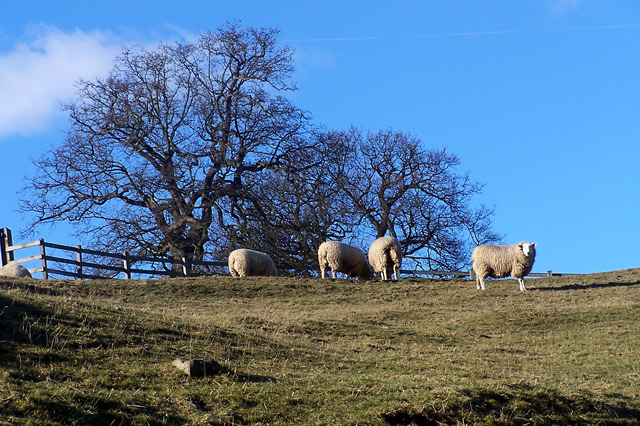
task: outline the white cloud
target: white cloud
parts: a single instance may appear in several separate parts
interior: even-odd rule
[[[32,135],[44,130],[57,118],[61,116],[60,103],[72,100],[75,94],[75,82],[81,78],[90,80],[106,76],[113,66],[113,61],[120,52],[120,44],[113,36],[99,31],[85,32],[78,30],[71,33],[65,33],[55,28],[42,26],[36,29],[36,34],[27,41],[15,44],[10,52],[0,52],[0,121],[0,138],[12,135]]]
[[[334,53],[323,51],[303,48],[298,46],[299,47],[295,47],[294,60],[294,64],[297,71],[305,71],[309,69],[319,69],[332,68],[336,63],[337,59]]]
[[[557,16],[562,15],[571,11],[579,7],[583,0],[547,0],[548,5],[552,15]]]

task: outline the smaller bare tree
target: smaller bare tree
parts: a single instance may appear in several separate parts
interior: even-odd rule
[[[426,150],[419,139],[407,134],[386,130],[364,135],[357,129],[352,128],[346,132],[334,132],[331,137],[340,142],[348,154],[341,159],[343,165],[336,169],[332,179],[352,205],[353,209],[359,213],[376,238],[387,234],[397,237],[400,241],[405,255],[421,256],[430,269],[459,269],[469,264],[469,254],[473,245],[500,240],[499,236],[491,230],[490,221],[493,211],[484,206],[474,209],[471,205],[471,198],[481,191],[482,185],[471,181],[468,173],[458,173],[457,168],[460,164],[458,157],[444,149]]]

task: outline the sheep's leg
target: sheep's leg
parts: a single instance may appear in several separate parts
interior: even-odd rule
[[[518,278],[519,285],[520,287],[520,291],[526,291],[526,289],[524,283],[524,279],[522,278]]]
[[[479,275],[477,275],[477,289],[484,290],[485,290],[484,279]]]
[[[321,277],[322,279],[326,278],[326,268],[325,268],[321,266],[320,270],[321,272]]]
[[[337,279],[337,275],[335,270],[332,270],[333,279],[335,279],[333,280]]]
[[[394,267],[394,272],[395,280],[398,281],[399,279],[399,270],[395,264]]]

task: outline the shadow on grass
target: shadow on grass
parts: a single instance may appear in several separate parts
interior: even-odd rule
[[[26,279],[12,280],[8,281],[0,280],[0,288],[10,290],[15,289],[35,294],[43,294],[47,295],[56,296],[60,294],[58,291],[50,288],[43,287],[40,285],[41,281],[32,282],[32,280]]]
[[[186,423],[185,419],[163,408],[150,406],[144,402],[128,404],[122,401],[104,396],[98,396],[94,395],[76,396],[72,399],[53,398],[49,395],[32,397],[30,403],[30,411],[26,413],[12,412],[11,407],[5,407],[5,412],[15,418],[25,417],[36,424],[40,421],[44,424],[58,424],[62,425],[73,424],[93,426],[112,425],[121,425],[138,423],[148,425],[182,425]]]
[[[4,355],[0,357],[0,366],[9,364],[15,360],[15,349],[17,345],[32,344],[42,347],[46,347],[50,345],[50,337],[39,326],[35,325],[31,318],[50,318],[55,315],[51,310],[34,305],[20,302],[6,297],[0,296],[0,352]]]
[[[220,373],[227,375],[234,380],[240,383],[272,383],[277,381],[274,377],[258,375],[253,375],[240,372],[224,367]]]
[[[396,426],[409,425],[476,424],[509,425],[556,425],[560,424],[579,425],[601,424],[632,425],[640,425],[640,405],[636,402],[619,395],[607,395],[608,402],[589,394],[563,395],[555,391],[540,389],[536,390],[528,386],[519,386],[515,388],[509,388],[502,392],[466,389],[459,392],[455,398],[435,396],[430,406],[419,411],[408,408],[402,408],[382,415],[382,419],[389,425]]]
[[[53,307],[44,300],[19,300],[8,296],[0,295],[0,357],[0,366],[14,366],[20,357],[20,364],[33,358],[39,362],[68,361],[75,351],[104,347],[113,348],[140,345],[146,342],[150,336],[135,329],[135,322],[128,319],[123,321],[123,313],[118,317],[109,315],[109,312],[93,311],[91,307],[76,306],[76,311]],[[162,338],[168,341],[179,340],[182,336],[179,331],[161,327],[152,330],[154,338]],[[28,347],[37,348],[35,352],[26,351],[31,355],[18,356],[19,348],[24,349]],[[119,334],[114,332],[117,321],[124,332]]]
[[[39,322],[43,318],[47,320],[56,317],[55,313],[50,309],[39,306],[35,303],[27,303],[16,300],[10,297],[0,296],[0,355],[0,366],[8,365],[14,362],[16,357],[15,352],[18,345],[32,344],[43,348],[51,346],[51,337]],[[32,283],[25,279],[13,280],[8,281],[0,280],[0,289],[16,289],[35,294],[58,295],[54,290],[39,287],[36,283]],[[60,355],[48,354],[48,361],[54,361],[63,359]],[[66,317],[57,321],[70,321],[70,318]]]
[[[571,284],[555,287],[551,287],[533,288],[530,290],[539,291],[555,291],[578,290],[582,290],[602,288],[627,287],[631,287],[640,285],[640,280],[635,282],[614,282],[604,283],[582,284]]]

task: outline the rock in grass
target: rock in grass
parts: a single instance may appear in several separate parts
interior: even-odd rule
[[[223,367],[217,362],[213,360],[201,359],[181,358],[179,357],[174,360],[172,364],[191,377],[200,377],[214,375],[218,374],[223,371]]]
[[[12,277],[19,278],[27,277],[28,278],[32,278],[32,276],[28,269],[16,262],[10,262],[0,268],[0,276]]]

